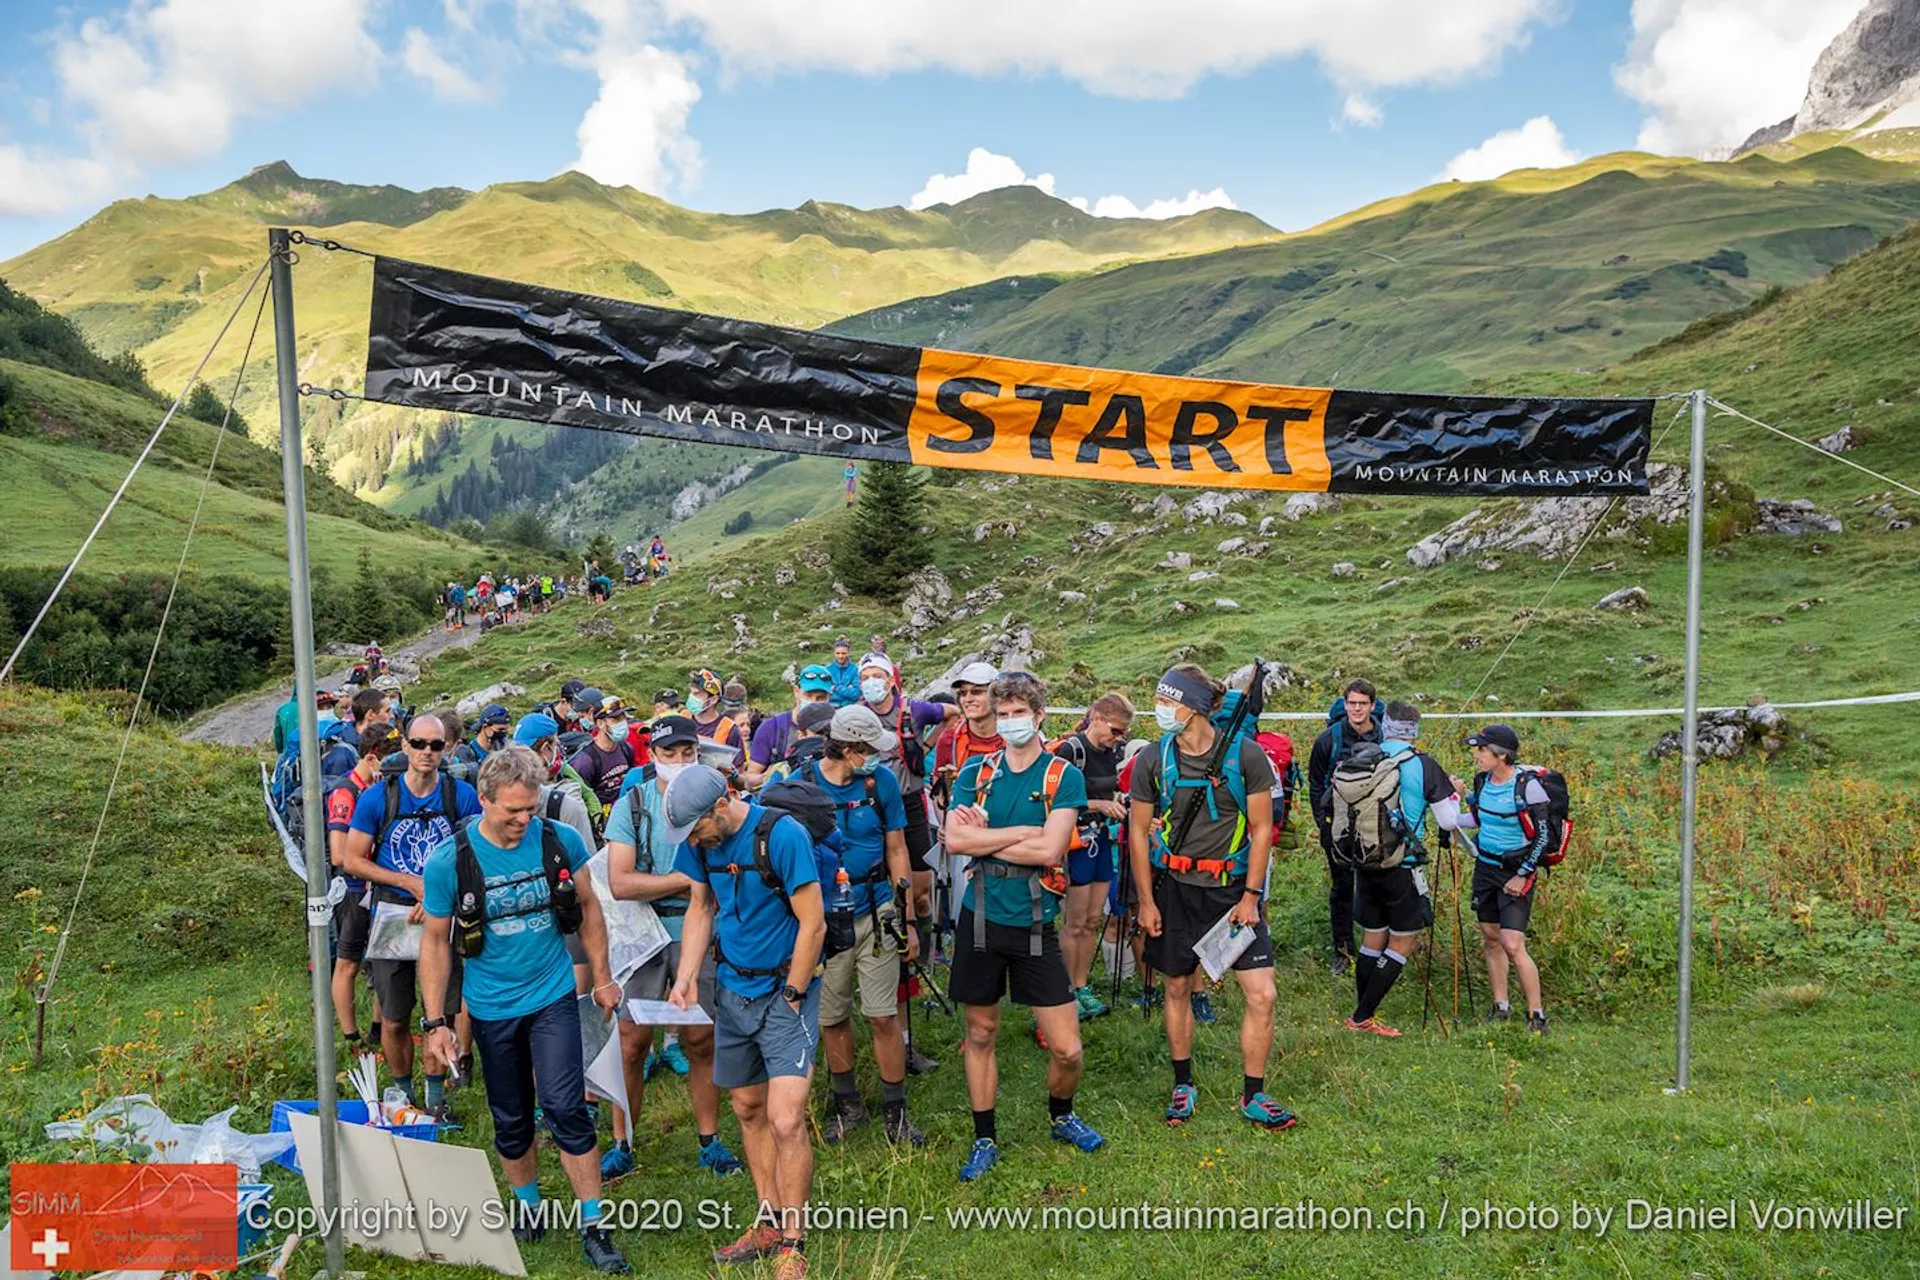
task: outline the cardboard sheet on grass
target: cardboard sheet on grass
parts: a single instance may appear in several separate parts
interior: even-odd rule
[[[500,1200],[487,1155],[478,1149],[399,1138],[385,1129],[335,1122],[341,1204],[360,1208],[343,1218],[343,1234],[349,1244],[405,1258],[484,1266],[511,1277],[527,1275],[518,1247],[505,1223],[489,1224],[488,1206]],[[320,1204],[320,1119],[297,1112],[289,1117],[312,1204]]]

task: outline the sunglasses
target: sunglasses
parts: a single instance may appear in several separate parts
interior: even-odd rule
[[[439,752],[445,749],[446,741],[440,738],[430,739],[408,738],[406,742],[408,747],[415,750]]]

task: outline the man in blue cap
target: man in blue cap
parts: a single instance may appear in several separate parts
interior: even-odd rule
[[[679,846],[674,868],[691,881],[690,905],[682,930],[680,967],[668,999],[682,1010],[698,1004],[701,961],[711,945],[716,961],[714,1083],[730,1091],[757,1197],[765,1207],[743,1237],[715,1252],[715,1260],[728,1264],[772,1257],[774,1276],[792,1280],[805,1275],[804,1208],[810,1198],[814,1161],[806,1110],[819,1040],[820,957],[826,934],[824,903],[811,837],[801,822],[732,793],[719,770],[696,763],[673,780],[663,800],[669,839]]]
[[[795,717],[802,708],[813,703],[829,703],[831,698],[832,680],[827,668],[820,664],[810,664],[798,672],[794,686],[794,704],[792,708],[764,720],[754,734],[750,745],[747,762],[742,772],[745,783],[756,790],[764,782],[771,767],[787,757],[795,734]]]
[[[507,744],[511,718],[506,706],[492,703],[483,709],[475,724],[472,735],[451,754],[452,763],[468,765],[468,776],[477,776],[478,769],[488,756]]]

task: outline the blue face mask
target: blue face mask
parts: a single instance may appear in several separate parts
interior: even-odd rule
[[[1170,705],[1155,705],[1155,716],[1158,727],[1164,732],[1176,732],[1180,727],[1177,708]]]
[[[880,762],[877,757],[870,756],[861,764],[854,767],[853,771],[856,776],[872,776],[876,771]]]

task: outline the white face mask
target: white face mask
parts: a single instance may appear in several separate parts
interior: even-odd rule
[[[1017,717],[996,720],[996,731],[1009,745],[1017,747],[1025,745],[1033,740],[1037,733],[1037,729],[1031,716]]]
[[[1176,732],[1180,727],[1178,716],[1178,708],[1170,705],[1155,705],[1155,717],[1159,728],[1164,732]]]
[[[615,742],[623,741],[627,738],[629,730],[629,722],[623,719],[607,721],[603,723],[604,732]]]
[[[663,791],[673,780],[691,766],[687,763],[672,763],[661,761],[656,761],[654,766],[656,775]]]
[[[338,720],[338,716],[335,710],[331,707],[319,709],[317,718],[320,723],[324,723],[333,722]]]
[[[868,703],[877,705],[886,701],[890,690],[890,686],[887,681],[882,678],[875,677],[862,680],[860,686],[863,698]]]

